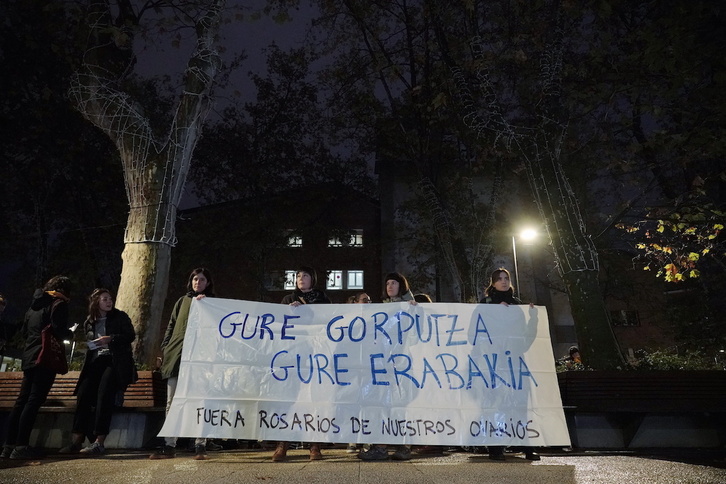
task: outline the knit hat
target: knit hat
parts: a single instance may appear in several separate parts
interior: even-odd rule
[[[399,296],[407,293],[410,289],[407,279],[401,274],[397,272],[393,272],[386,275],[384,279],[384,287],[387,280],[393,280],[397,281],[400,285],[399,290]]]

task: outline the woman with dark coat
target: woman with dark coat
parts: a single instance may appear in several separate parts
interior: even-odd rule
[[[184,340],[192,301],[214,296],[214,284],[210,271],[202,267],[194,269],[189,276],[187,284],[187,293],[176,301],[161,346],[162,355],[160,368],[162,379],[167,381],[167,394],[166,415],[169,412],[177,386]],[[167,459],[176,457],[177,437],[165,437],[163,446],[148,457],[151,459]],[[207,455],[206,451],[208,443],[206,438],[196,438],[194,442],[195,460],[207,460]]]
[[[29,445],[30,435],[40,408],[46,399],[56,377],[55,371],[35,364],[42,347],[41,333],[46,326],[51,325],[54,336],[60,340],[71,339],[73,334],[68,325],[68,304],[71,287],[70,280],[64,276],[55,276],[48,281],[43,288],[36,290],[30,309],[26,313],[23,325],[21,330],[26,342],[22,357],[23,379],[18,397],[8,419],[5,442],[2,452],[2,458],[29,460],[40,458],[40,454]]]
[[[514,296],[514,288],[511,282],[511,277],[509,271],[503,268],[494,270],[490,279],[490,283],[484,292],[484,298],[479,302],[484,304],[519,305],[524,304],[519,298]],[[489,459],[504,461],[505,457],[504,453],[505,447],[499,446],[488,446]],[[525,459],[535,461],[540,460],[539,454],[531,447],[524,447]],[[529,307],[535,307],[531,302]]]
[[[331,301],[324,292],[315,288],[317,281],[316,271],[312,267],[302,266],[296,273],[296,287],[292,294],[285,295],[281,303],[295,307],[307,304],[329,304]],[[286,460],[289,446],[289,442],[279,441],[277,445],[272,457],[273,462],[281,462]],[[310,460],[322,460],[322,455],[319,443],[310,443]]]
[[[89,298],[89,315],[84,323],[84,327],[88,349],[76,388],[77,404],[73,424],[73,439],[71,444],[61,449],[60,453],[79,453],[89,455],[101,455],[105,453],[105,439],[109,432],[112,415],[117,398],[135,379],[135,365],[132,353],[132,343],[136,337],[132,323],[128,315],[114,307],[114,300],[109,290],[102,288],[96,288]],[[82,448],[86,435],[94,436],[95,440],[88,447]],[[93,427],[89,428],[91,422]]]
[[[417,302],[410,288],[409,283],[404,275],[398,272],[391,272],[386,275],[384,279],[384,285],[382,299],[382,303],[401,302],[407,302],[412,305],[417,305]],[[358,454],[358,458],[367,461],[374,461],[387,460],[389,456],[388,452],[389,446],[385,444],[373,444],[368,450]],[[402,461],[411,459],[411,445],[392,445],[391,448],[395,450],[390,457],[394,460]]]
[[[296,273],[296,286],[293,292],[283,297],[282,304],[286,304],[294,306],[298,306],[302,304],[328,304],[332,302],[323,291],[316,289],[317,279],[316,271],[310,267],[301,267]]]

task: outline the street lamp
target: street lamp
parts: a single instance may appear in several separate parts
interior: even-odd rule
[[[517,296],[520,296],[520,289],[518,267],[518,262],[516,246],[516,235],[512,235],[512,247],[514,267],[515,277],[515,281],[514,286],[517,290]],[[536,230],[531,228],[525,228],[520,232],[519,236],[522,241],[527,242],[534,240],[538,235]]]

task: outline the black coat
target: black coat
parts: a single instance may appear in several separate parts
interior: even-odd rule
[[[331,302],[325,293],[325,292],[315,289],[305,293],[296,288],[292,294],[285,295],[281,303],[284,304],[289,304],[296,301],[306,304],[330,304]]]
[[[111,336],[109,347],[112,359],[112,366],[116,372],[119,389],[123,391],[127,386],[136,380],[136,371],[131,344],[136,338],[135,331],[128,315],[122,311],[114,308],[107,313],[106,326],[106,335]],[[95,327],[96,321],[88,319],[83,324],[87,341],[96,339]],[[86,355],[78,382],[77,389],[88,374],[87,369],[90,363],[93,352],[89,350]]]
[[[41,332],[50,323],[54,334],[59,340],[72,340],[73,334],[68,328],[68,304],[66,300],[59,297],[55,297],[41,289],[35,291],[33,302],[26,314],[22,328],[22,332],[25,342],[22,358],[22,371],[28,370],[35,367],[37,358],[41,350],[42,345]]]
[[[479,303],[492,304],[500,304],[501,302],[505,302],[509,304],[513,304],[518,305],[524,304],[521,300],[513,295],[513,291],[511,290],[503,292],[495,289],[491,289],[488,294]]]

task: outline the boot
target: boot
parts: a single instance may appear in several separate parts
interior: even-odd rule
[[[319,444],[311,444],[310,447],[310,460],[322,460],[322,455],[321,453]]]
[[[276,449],[272,457],[273,462],[281,462],[285,460],[287,451],[289,446],[289,442],[278,442]]]

